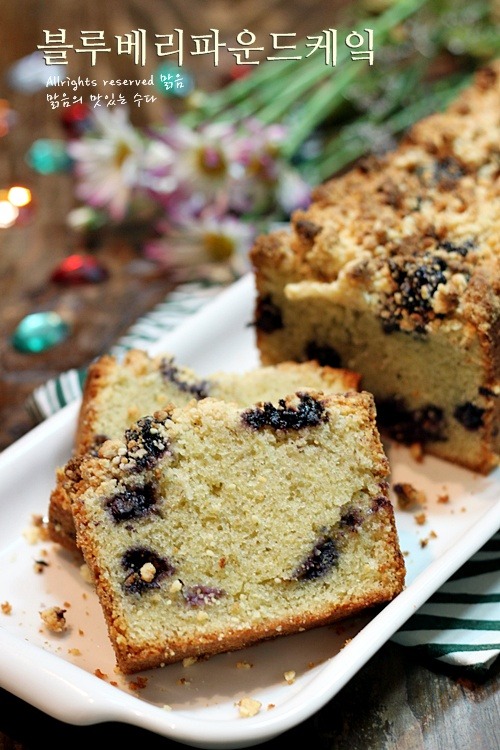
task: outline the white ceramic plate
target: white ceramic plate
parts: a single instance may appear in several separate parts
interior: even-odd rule
[[[50,543],[29,539],[34,515],[45,515],[56,468],[69,457],[78,404],[71,404],[0,454],[0,685],[55,718],[78,725],[114,720],[137,725],[179,742],[202,748],[237,748],[251,746],[273,738],[305,720],[326,704],[440,585],[491,537],[500,524],[499,471],[484,478],[432,458],[416,463],[405,448],[387,445],[392,468],[391,481],[409,481],[427,494],[426,523],[418,526],[413,513],[397,511],[397,525],[408,569],[406,590],[376,615],[272,641],[236,653],[220,655],[188,666],[174,665],[125,679],[114,671],[114,658],[96,596],[73,558]],[[154,347],[175,354],[178,362],[192,366],[203,376],[220,369],[242,371],[257,364],[252,318],[254,293],[252,277],[243,278]],[[38,612],[54,604],[65,608],[69,631],[58,635],[45,630]],[[235,704],[246,695],[260,701],[261,709],[254,717],[242,718]],[[436,500],[444,491],[450,496],[446,504]],[[284,674],[293,671],[296,679],[287,683]],[[37,573],[36,560],[48,563]]]

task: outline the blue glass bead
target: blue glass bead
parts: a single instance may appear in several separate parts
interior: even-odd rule
[[[72,165],[72,161],[67,151],[66,142],[62,140],[44,139],[40,139],[33,142],[26,155],[26,161],[35,171],[41,174],[48,174],[69,171]]]
[[[27,353],[41,353],[61,342],[69,335],[70,329],[69,325],[63,320],[59,314],[53,311],[49,311],[30,314],[21,320],[13,334],[12,339],[12,345],[19,351]]]

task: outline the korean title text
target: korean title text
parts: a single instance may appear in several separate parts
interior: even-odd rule
[[[336,67],[340,34],[335,28],[323,29],[318,35],[308,36],[298,45],[295,32],[270,33],[267,46],[258,43],[256,35],[248,29],[244,29],[236,35],[233,43],[222,40],[219,29],[211,28],[207,34],[185,35],[182,29],[175,28],[168,34],[154,34],[154,48],[156,57],[173,59],[179,67],[183,66],[186,56],[210,56],[213,66],[219,66],[221,50],[225,50],[234,56],[236,65],[259,65],[262,60],[272,61],[299,60],[318,54],[323,54],[325,65]],[[140,28],[121,35],[114,35],[111,41],[102,30],[82,30],[77,44],[68,41],[65,28],[60,28],[54,31],[44,30],[44,43],[36,46],[43,51],[46,65],[67,65],[69,52],[88,55],[90,66],[96,66],[100,55],[112,53],[131,56],[135,65],[145,66],[147,61],[147,31]],[[373,66],[374,56],[374,30],[366,28],[362,32],[352,31],[342,36],[342,42],[349,51],[351,60],[356,61],[364,60]]]

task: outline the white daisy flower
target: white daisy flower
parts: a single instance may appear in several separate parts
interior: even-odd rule
[[[68,153],[74,161],[74,171],[77,182],[75,191],[78,198],[89,205],[98,208],[104,208],[113,220],[120,221],[127,214],[133,194],[140,181],[141,166],[146,150],[146,143],[129,121],[126,108],[111,110],[94,110],[94,128],[92,133],[68,144]]]

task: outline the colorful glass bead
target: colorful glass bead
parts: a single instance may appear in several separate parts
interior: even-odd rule
[[[109,272],[101,262],[94,257],[90,255],[73,254],[64,259],[54,270],[51,275],[51,281],[65,285],[76,285],[90,283],[101,283],[109,278]]]
[[[20,92],[28,94],[33,93],[45,88],[50,80],[60,77],[64,79],[66,75],[66,66],[62,65],[51,65],[49,69],[45,62],[45,58],[42,52],[37,51],[18,60],[10,66],[7,72],[7,82],[11,88]]]
[[[70,138],[78,138],[88,131],[91,126],[90,120],[91,118],[89,106],[83,103],[76,103],[63,109],[61,115],[61,122],[64,129]]]
[[[13,125],[16,121],[17,117],[16,113],[10,108],[9,102],[5,99],[0,99],[0,137],[5,136],[10,130]]]
[[[170,65],[165,64],[158,67],[154,74],[155,87],[162,95],[183,98],[187,97],[194,89],[195,84],[193,76],[184,69]]]
[[[68,171],[72,165],[72,161],[67,151],[66,142],[61,140],[47,139],[40,139],[33,142],[26,156],[26,160],[31,167],[37,172],[41,174],[49,174]]]
[[[229,77],[230,81],[238,80],[243,78],[247,76],[251,71],[251,66],[249,66],[234,64],[229,71]]]
[[[15,330],[11,340],[14,348],[23,353],[41,353],[65,340],[69,334],[70,330],[69,326],[62,318],[59,314],[53,311],[47,311],[30,314],[23,318]]]

